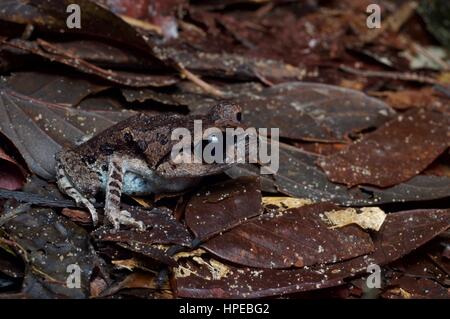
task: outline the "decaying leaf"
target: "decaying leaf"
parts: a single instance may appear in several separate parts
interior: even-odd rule
[[[353,208],[348,208],[343,210],[331,211],[324,213],[331,223],[334,225],[333,228],[337,228],[347,226],[345,225],[355,224],[359,226],[364,229],[369,229],[379,231],[386,217],[386,215],[384,211],[377,207],[362,207],[357,210]]]
[[[450,118],[439,112],[418,109],[398,116],[393,120],[337,153],[321,159],[317,162],[332,181],[345,184],[350,187],[362,184],[367,184],[382,187],[392,186],[408,180],[419,174],[450,146]]]
[[[82,72],[100,77],[109,81],[128,86],[140,87],[151,86],[167,86],[176,83],[178,80],[176,76],[163,74],[162,75],[144,74],[122,71],[115,71],[108,69],[104,69],[81,59],[75,56],[71,56],[70,53],[59,47],[55,46],[48,42],[43,40],[37,40],[36,42],[24,41],[16,39],[10,42],[3,41],[4,46],[22,50],[28,53],[34,54],[51,61],[55,61],[74,68]]]
[[[237,98],[236,101],[243,106],[243,121],[255,127],[280,127],[280,136],[296,139],[319,141],[335,141],[344,140],[348,134],[372,127],[376,127],[386,121],[394,113],[392,109],[381,101],[371,98],[357,91],[332,86],[313,83],[293,82],[278,85],[265,90],[259,94],[247,97]]]
[[[60,217],[53,211],[49,209],[37,209],[29,209],[26,213],[19,214],[4,224],[2,228],[8,235],[11,240],[15,242],[27,266],[23,287],[23,291],[28,297],[37,298],[52,298],[56,296],[75,298],[87,298],[90,293],[89,281],[95,267],[101,266],[101,260],[96,254],[89,241],[89,237],[85,230],[64,218]],[[81,289],[72,289],[66,285],[69,265],[76,265],[80,266]]]
[[[169,250],[173,246],[181,246],[190,247],[192,240],[191,236],[185,226],[176,220],[172,215],[170,210],[166,208],[154,208],[150,210],[144,209],[137,207],[129,208],[129,210],[137,221],[142,221],[147,228],[145,232],[134,229],[123,230],[112,230],[106,227],[96,229],[92,234],[99,242],[113,242],[126,249],[155,259],[169,265],[173,265],[174,261]]]
[[[258,215],[262,212],[261,201],[261,194],[258,179],[253,177],[245,177],[235,180],[226,182],[216,185],[213,189],[209,186],[195,194],[186,206],[185,217],[186,223],[199,241],[203,240],[222,232],[226,231],[238,224],[242,221]]]
[[[237,264],[258,268],[284,268],[309,266],[322,263],[332,263],[370,253],[373,249],[373,245],[369,235],[357,227],[353,226],[337,229],[330,229],[321,216],[327,211],[336,207],[330,204],[314,204],[279,212],[263,214],[243,222],[231,229],[210,239],[202,244],[202,248],[219,257]]]
[[[228,269],[227,276],[217,280],[213,279],[209,269],[193,261],[188,260],[178,266],[187,269],[184,276],[177,276],[175,271],[176,292],[179,297],[202,298],[251,298],[280,295],[303,291],[315,290],[323,288],[341,285],[347,279],[366,272],[368,266],[372,264],[383,265],[396,260],[427,242],[450,227],[450,210],[416,210],[414,211],[406,211],[388,215],[380,231],[373,235],[375,249],[373,253],[348,260],[328,265],[322,265],[289,270],[271,269],[240,268],[230,265],[225,265]]]
[[[280,143],[280,166],[275,175],[260,175],[261,183],[263,191],[274,193],[279,192],[293,197],[310,199],[314,202],[330,201],[345,206],[361,206],[397,202],[416,202],[444,198],[450,196],[450,178],[437,176],[418,175],[403,183],[387,188],[380,188],[363,185],[349,189],[342,185],[331,182],[320,168],[316,165],[323,157]],[[260,174],[258,167],[249,164],[235,166],[226,172],[233,178],[240,176],[256,176]]]
[[[321,204],[313,204],[290,209],[271,211],[261,215],[261,198],[258,188],[254,186],[255,179],[240,179],[209,187],[207,191],[198,193],[188,204],[186,211],[186,221],[188,226],[198,237],[202,242],[201,247],[222,259],[228,260],[238,264],[261,268],[283,268],[308,266],[320,263],[334,262],[355,257],[372,251],[373,247],[369,236],[363,231],[354,226],[343,229],[330,230],[321,217],[324,212],[335,209],[335,205],[325,203]]]

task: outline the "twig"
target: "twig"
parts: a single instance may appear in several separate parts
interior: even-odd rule
[[[179,64],[178,66],[180,69],[181,76],[186,78],[191,81],[197,85],[207,93],[219,97],[223,97],[225,96],[224,92],[207,83],[197,76]]]
[[[366,77],[375,77],[388,78],[396,80],[412,81],[421,83],[436,84],[440,84],[440,82],[433,78],[414,73],[408,72],[404,73],[389,71],[380,71],[362,70],[343,65],[340,65],[338,68],[345,72]]]
[[[163,33],[161,28],[157,25],[144,21],[140,20],[124,15],[120,15],[120,19],[121,18],[126,22],[131,25],[135,27],[137,27],[147,31],[152,31],[158,34],[158,35],[162,35]]]

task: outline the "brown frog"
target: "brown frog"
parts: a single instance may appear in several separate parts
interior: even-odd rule
[[[199,179],[204,176],[220,173],[229,167],[232,163],[179,162],[173,160],[171,154],[173,146],[181,140],[172,140],[172,131],[177,128],[185,128],[194,135],[194,120],[201,120],[204,130],[214,126],[224,132],[226,128],[240,128],[241,109],[236,105],[230,104],[220,104],[213,107],[208,114],[197,116],[184,116],[171,114],[154,116],[143,113],[136,115],[109,128],[82,144],[71,149],[65,150],[57,154],[57,184],[62,191],[71,197],[79,204],[88,209],[95,225],[99,219],[93,203],[95,196],[100,193],[106,193],[105,206],[105,213],[107,218],[117,230],[122,225],[130,225],[144,230],[144,225],[132,217],[129,212],[120,210],[120,200],[122,194],[133,195],[146,195],[154,193],[177,192],[184,190],[198,183]],[[206,137],[203,134],[200,138],[202,145],[189,145],[189,147],[204,147],[204,143],[218,142],[216,136]]]

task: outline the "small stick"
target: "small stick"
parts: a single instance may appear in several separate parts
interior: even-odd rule
[[[343,65],[340,65],[339,68],[343,71],[349,73],[366,77],[375,77],[388,78],[396,80],[413,81],[422,83],[435,84],[441,83],[435,79],[430,77],[408,72],[406,73],[395,72],[387,71],[380,71],[362,70]]]
[[[197,76],[179,64],[178,66],[180,69],[181,76],[186,78],[191,81],[197,85],[207,93],[218,97],[222,97],[225,95],[224,92],[207,83]]]

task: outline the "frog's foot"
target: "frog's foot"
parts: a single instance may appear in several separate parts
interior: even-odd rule
[[[89,211],[93,222],[93,225],[96,226],[98,222],[98,215],[96,210],[92,202],[82,195],[76,188],[72,186],[72,184],[67,177],[63,168],[59,163],[57,171],[57,183],[60,189],[73,199],[74,199],[78,206],[82,207],[86,207]]]
[[[142,231],[146,230],[145,229],[145,224],[141,221],[136,221],[127,210],[121,210],[123,211],[113,209],[107,212],[106,212],[108,220],[111,222],[116,230],[120,229],[120,226],[123,225],[135,227]]]

